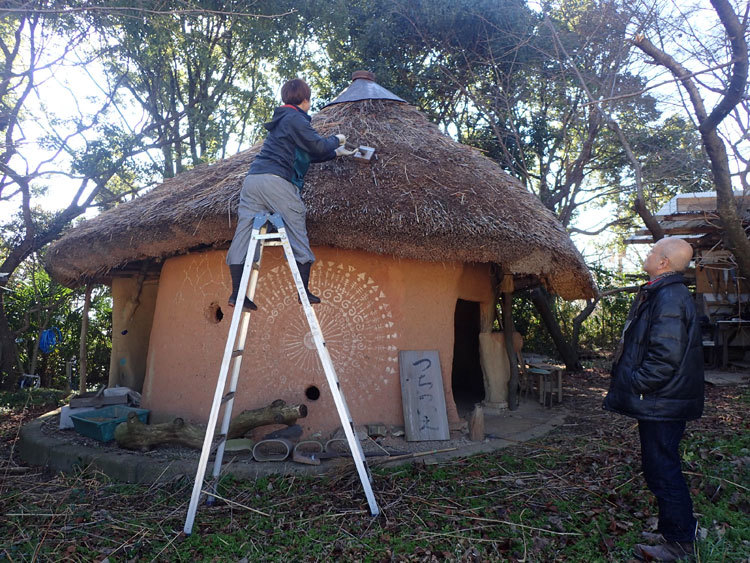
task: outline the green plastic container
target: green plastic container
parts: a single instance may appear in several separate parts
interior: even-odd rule
[[[150,410],[120,405],[113,405],[78,414],[72,414],[70,417],[73,422],[75,430],[84,436],[104,442],[110,441],[114,439],[114,432],[117,425],[127,421],[129,413],[134,412],[143,423],[146,423]]]

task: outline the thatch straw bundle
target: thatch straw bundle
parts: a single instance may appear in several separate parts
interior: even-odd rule
[[[562,226],[534,195],[477,150],[454,142],[412,106],[389,100],[366,100],[327,106],[316,115],[312,124],[323,134],[344,133],[352,144],[376,147],[376,160],[366,165],[347,157],[310,167],[303,196],[308,208],[308,231],[313,245],[327,245],[429,261],[494,262],[523,279],[536,278],[566,299],[592,296],[594,288],[589,272]],[[259,145],[225,160],[182,173],[142,197],[104,213],[69,232],[48,251],[48,268],[57,279],[71,286],[87,279],[105,279],[121,267],[148,259],[158,259],[209,246],[224,247],[233,236],[240,185],[257,150]]]

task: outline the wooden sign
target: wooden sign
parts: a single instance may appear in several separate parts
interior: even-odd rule
[[[450,438],[438,350],[417,351],[413,350],[399,351],[399,360],[403,410],[405,425],[405,436],[407,441],[446,440]]]

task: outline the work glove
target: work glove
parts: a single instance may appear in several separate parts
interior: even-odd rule
[[[346,141],[346,136],[342,134],[336,134],[335,136],[338,140],[339,141],[339,145],[341,146],[345,145]]]
[[[335,152],[336,156],[349,156],[353,155],[356,151],[357,149],[348,150],[345,146],[341,146],[334,150],[336,151]]]

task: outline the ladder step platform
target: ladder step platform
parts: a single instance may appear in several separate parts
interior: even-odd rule
[[[372,515],[377,516],[380,512],[371,486],[372,478],[347,405],[316,315],[311,306],[296,263],[282,219],[278,214],[259,213],[255,216],[239,289],[238,302],[242,300],[242,294],[254,301],[261,264],[263,248],[267,246],[282,246],[303,310],[341,422]],[[192,529],[203,486],[209,456],[215,452],[213,475],[213,485],[208,487],[207,504],[212,504],[215,499],[213,494],[220,473],[243,354],[252,312],[241,307],[235,307],[232,317],[197,470],[185,524],[184,532],[189,535]],[[224,407],[221,429],[218,435],[214,436],[221,406]],[[224,393],[228,383],[229,391]],[[254,261],[257,251],[258,259]]]

